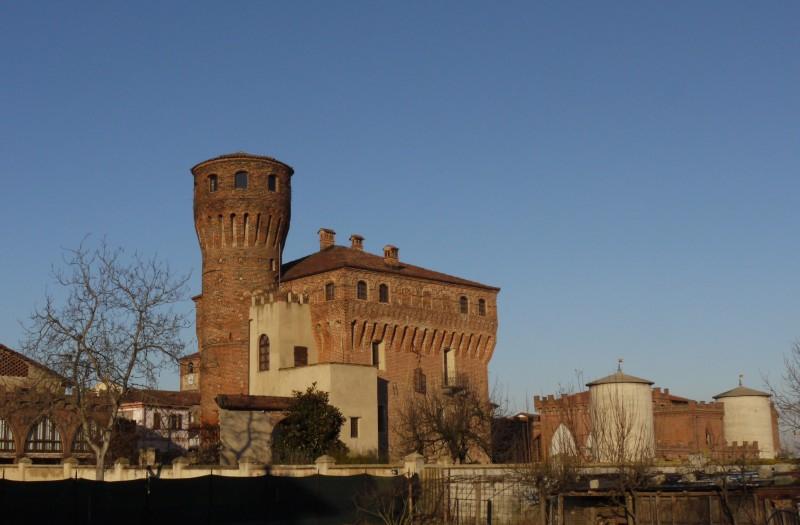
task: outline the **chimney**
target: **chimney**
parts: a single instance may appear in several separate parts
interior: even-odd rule
[[[320,251],[324,250],[333,246],[335,242],[335,231],[326,228],[322,228],[318,231],[319,237],[320,247]]]
[[[386,245],[384,248],[384,260],[387,265],[394,266],[399,266],[399,251],[397,247],[392,245]]]
[[[354,234],[350,236],[351,248],[356,250],[363,251],[363,243],[364,237],[358,234]]]

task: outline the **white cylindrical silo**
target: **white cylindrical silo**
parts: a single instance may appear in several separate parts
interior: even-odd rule
[[[723,403],[724,407],[723,429],[726,443],[731,444],[735,442],[740,445],[745,442],[749,443],[758,442],[759,457],[765,459],[771,459],[775,457],[776,453],[774,442],[773,412],[770,394],[743,386],[740,378],[740,383],[738,387],[714,396],[715,400]]]
[[[620,369],[615,373],[587,384],[590,391],[590,405],[592,454],[595,460],[604,463],[616,463],[646,461],[653,458],[655,449],[652,393],[651,389],[652,381],[625,374]]]

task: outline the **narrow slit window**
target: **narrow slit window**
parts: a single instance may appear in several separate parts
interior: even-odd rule
[[[259,371],[268,371],[270,367],[270,342],[268,337],[266,334],[262,334],[259,339]]]
[[[350,437],[353,438],[358,438],[359,434],[359,417],[351,417],[350,420]]]
[[[218,188],[218,176],[213,174],[208,177],[209,187],[209,192],[216,192]]]

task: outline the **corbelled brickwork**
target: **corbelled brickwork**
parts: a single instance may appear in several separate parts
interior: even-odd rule
[[[398,413],[404,401],[415,392],[415,378],[424,373],[425,389],[443,388],[445,368],[443,351],[450,350],[449,359],[454,360],[455,376],[448,381],[472,387],[488,400],[488,363],[494,351],[497,327],[496,304],[497,289],[437,282],[388,273],[349,268],[344,268],[282,283],[282,288],[307,296],[311,305],[313,331],[321,361],[373,365],[373,343],[379,344],[379,360],[386,360],[378,365],[379,405],[384,407],[386,436],[384,445],[393,456],[399,454],[393,429],[398,422]],[[366,283],[367,299],[359,299],[357,293],[358,282]],[[388,288],[387,302],[380,302],[379,288],[382,284]],[[467,297],[467,313],[461,313],[461,297]],[[333,298],[326,297],[326,286],[333,284]],[[484,301],[484,316],[478,310],[479,299]]]
[[[202,295],[194,299],[198,309],[197,334],[201,356],[201,410],[203,422],[217,423],[218,411],[214,399],[217,394],[246,394],[248,390],[248,294],[255,289],[270,289],[276,286],[283,248],[290,221],[292,168],[274,159],[246,154],[232,154],[205,161],[191,168],[194,179],[194,220],[202,257]]]

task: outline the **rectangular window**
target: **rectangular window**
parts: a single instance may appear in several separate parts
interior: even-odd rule
[[[414,372],[414,390],[418,393],[425,394],[427,390],[427,385],[426,376],[421,368],[416,368]]]
[[[294,367],[308,366],[308,351],[307,347],[299,346],[294,346]]]
[[[359,432],[359,417],[351,417],[350,420],[350,437],[353,438],[358,438]]]
[[[378,433],[385,433],[387,428],[386,413],[386,407],[383,405],[378,405]]]
[[[153,414],[153,429],[157,430],[161,429],[161,414],[157,412]]]
[[[380,368],[380,342],[372,342],[372,366],[377,367],[375,368]]]
[[[174,430],[178,430],[182,428],[182,415],[171,414],[169,418],[170,429]]]
[[[325,300],[328,301],[334,300],[335,296],[335,288],[334,283],[327,283],[324,290],[325,292]]]

